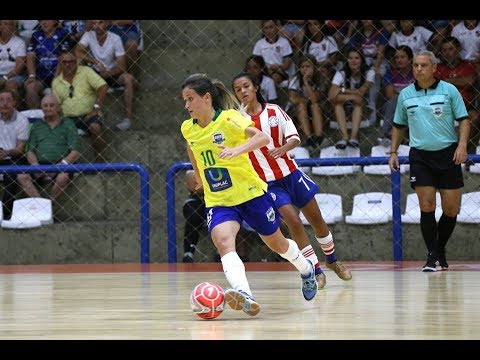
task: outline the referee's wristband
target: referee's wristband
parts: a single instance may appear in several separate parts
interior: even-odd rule
[[[390,154],[398,154],[398,152],[396,151],[390,151],[389,155]]]

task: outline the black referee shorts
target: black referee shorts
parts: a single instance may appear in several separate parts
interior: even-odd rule
[[[463,175],[461,165],[456,165],[453,159],[454,154],[458,144],[454,143],[446,148],[438,151],[432,151],[420,150],[412,147],[409,152],[410,170],[410,185],[414,190],[416,186],[432,186],[438,189],[457,189],[464,186]]]

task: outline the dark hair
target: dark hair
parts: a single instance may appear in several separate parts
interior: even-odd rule
[[[347,56],[347,60],[350,53],[351,52],[356,52],[360,57],[362,61],[362,63],[359,70],[361,79],[357,87],[361,87],[364,83],[366,81],[365,76],[368,69],[368,67],[366,63],[365,58],[362,52],[362,51],[357,48],[352,47],[346,52]],[[343,69],[345,73],[345,86],[348,90],[350,87],[350,82],[352,74],[352,72],[350,66],[348,65],[348,61],[344,63]]]
[[[413,58],[413,52],[411,48],[409,46],[405,45],[401,45],[396,48],[396,51],[400,50],[405,52],[410,60],[414,59]]]
[[[253,85],[257,87],[256,93],[256,97],[257,101],[261,104],[263,104],[267,102],[263,97],[261,93],[261,85],[258,78],[255,76],[246,72],[242,72],[238,74],[232,79],[232,83],[231,85],[233,90],[233,83],[238,79],[244,77],[248,78],[252,83]]]
[[[181,86],[182,90],[187,87],[193,90],[202,97],[208,92],[212,98],[212,105],[215,110],[220,109],[224,110],[231,109],[239,109],[239,105],[236,97],[227,90],[223,83],[216,79],[212,80],[209,79],[206,74],[196,73],[198,74],[193,74],[187,77]]]
[[[259,55],[251,55],[245,60],[244,72],[247,72],[246,68],[247,68],[249,62],[252,61],[254,62],[260,67],[262,76],[269,76],[267,71],[267,67],[264,59],[263,56]],[[259,80],[260,82],[262,79],[262,77],[260,77]]]
[[[461,50],[462,48],[462,46],[460,42],[456,37],[452,36],[448,36],[442,40],[442,45],[450,42],[454,45],[457,50]]]

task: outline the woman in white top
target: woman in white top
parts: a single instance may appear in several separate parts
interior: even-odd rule
[[[338,149],[345,149],[347,145],[354,147],[359,147],[358,135],[361,121],[364,114],[365,105],[368,100],[368,92],[375,80],[375,71],[372,69],[368,69],[365,59],[361,51],[357,49],[352,49],[348,51],[347,62],[342,70],[336,72],[332,81],[328,96],[329,100],[334,106],[335,114],[342,137],[334,146]],[[351,116],[352,124],[350,137],[346,125],[346,110],[351,111]]]

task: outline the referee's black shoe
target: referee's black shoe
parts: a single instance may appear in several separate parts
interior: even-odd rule
[[[436,260],[433,258],[431,253],[430,253],[427,258],[427,262],[426,263],[422,268],[422,272],[435,272],[437,271],[436,266]]]

